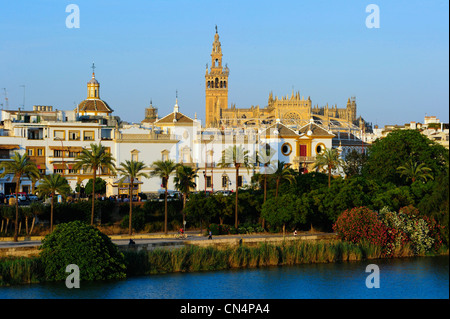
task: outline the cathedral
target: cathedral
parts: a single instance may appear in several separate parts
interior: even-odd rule
[[[366,124],[361,117],[357,118],[356,111],[356,102],[354,97],[349,98],[345,107],[339,109],[337,105],[320,107],[317,105],[313,106],[309,95],[307,98],[301,97],[299,92],[293,93],[279,98],[270,92],[267,106],[263,107],[257,106],[252,106],[249,108],[238,108],[233,104],[228,106],[228,85],[229,69],[227,65],[223,66],[222,61],[222,50],[218,32],[216,27],[211,55],[211,67],[206,66],[205,83],[205,127],[225,128],[226,127],[265,127],[279,122],[292,127],[300,127],[308,123],[312,120],[333,131],[346,130],[359,130],[364,129]]]

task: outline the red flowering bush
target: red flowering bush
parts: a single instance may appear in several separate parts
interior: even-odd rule
[[[366,207],[357,207],[350,210],[344,211],[338,218],[336,222],[333,226],[333,230],[337,233],[339,238],[343,240],[355,243],[362,241],[367,241],[372,244],[380,246],[384,251],[382,251],[384,255],[389,255],[390,248],[393,244],[392,239],[395,235],[393,230],[384,225],[378,218],[377,213]]]
[[[419,211],[415,208],[409,206],[401,208],[399,212],[392,212],[385,208],[381,210],[379,214],[366,207],[359,207],[344,211],[338,218],[336,222],[333,226],[333,230],[338,233],[338,238],[355,243],[366,241],[380,247],[383,256],[388,257],[392,257],[396,249],[402,249],[406,244],[410,244],[415,254],[420,254],[428,251],[432,249],[436,251],[442,246],[442,240],[440,237],[440,225],[432,218],[425,217],[420,217]]]

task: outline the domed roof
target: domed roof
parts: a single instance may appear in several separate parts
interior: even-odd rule
[[[100,99],[87,99],[78,104],[78,108],[77,108],[79,113],[86,112],[101,112],[112,113],[113,111],[106,102]]]
[[[94,78],[93,78],[87,83],[90,84],[99,84],[99,82]]]
[[[90,84],[99,84],[99,83],[95,78],[95,74],[93,71],[92,76],[91,80],[87,83]]]

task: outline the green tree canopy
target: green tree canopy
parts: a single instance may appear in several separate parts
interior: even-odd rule
[[[363,168],[363,174],[366,178],[373,179],[383,183],[393,182],[396,185],[407,185],[406,178],[397,173],[397,168],[404,165],[411,160],[418,163],[424,163],[425,166],[431,169],[430,174],[435,177],[443,173],[448,165],[449,159],[449,153],[446,148],[432,141],[422,134],[417,130],[397,130],[390,133],[385,137],[377,140],[370,146],[367,161]]]
[[[106,192],[106,181],[99,177],[96,177],[95,184],[95,194],[105,194]],[[94,182],[93,184],[93,179],[89,179],[85,186],[84,191],[88,194],[93,194],[92,189]]]
[[[75,221],[67,223],[59,224],[52,233],[48,235],[44,238],[40,247],[40,258],[44,266],[47,280],[64,280],[68,275],[65,268],[72,263],[79,267],[81,280],[95,280],[118,279],[126,277],[126,268],[124,256],[108,236],[104,234],[94,227],[79,221]]]
[[[65,178],[59,174],[51,174],[42,180],[41,180],[36,190],[39,195],[50,196],[51,198],[51,208],[50,227],[50,231],[53,231],[53,218],[54,198],[57,193],[65,197],[66,195],[70,193],[70,187],[66,178]]]

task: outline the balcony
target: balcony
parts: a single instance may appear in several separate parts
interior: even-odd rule
[[[300,163],[314,163],[316,158],[315,156],[295,156],[293,160],[293,163],[299,164]]]

